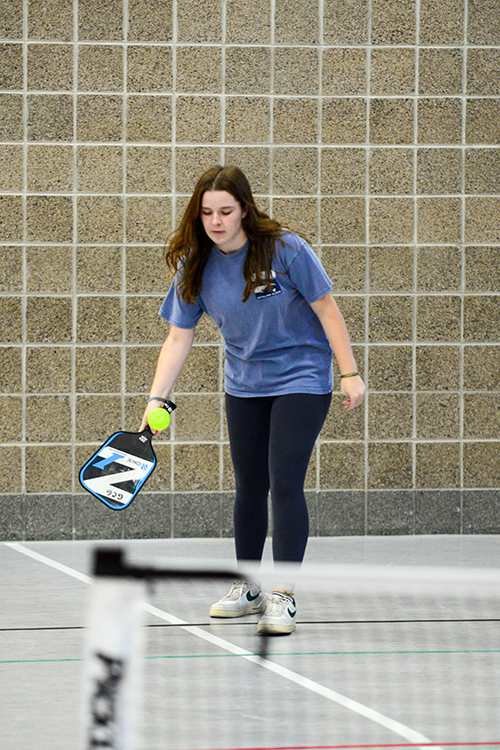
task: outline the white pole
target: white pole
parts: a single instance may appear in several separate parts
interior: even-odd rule
[[[119,577],[97,577],[90,593],[88,629],[86,643],[84,678],[83,735],[82,750],[138,750],[138,727],[141,697],[141,668],[143,661],[144,629],[142,623],[144,610],[142,604],[145,597],[145,582]]]

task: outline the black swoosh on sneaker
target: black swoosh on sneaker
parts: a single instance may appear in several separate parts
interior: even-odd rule
[[[292,618],[296,616],[297,611],[296,609],[292,612],[289,607],[287,610],[288,613]]]
[[[252,595],[250,591],[250,589],[246,594],[248,601],[252,602],[256,600],[259,597],[260,593],[259,591],[256,595]]]

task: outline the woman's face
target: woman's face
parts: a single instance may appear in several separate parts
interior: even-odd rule
[[[222,252],[229,253],[239,250],[245,243],[247,238],[242,226],[242,220],[246,215],[241,206],[234,196],[226,191],[214,190],[205,192],[202,197],[200,216],[207,235]]]

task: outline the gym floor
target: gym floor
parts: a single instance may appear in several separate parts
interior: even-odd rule
[[[360,596],[333,599],[324,593],[297,589],[298,621],[295,634],[270,639],[267,660],[255,658],[263,640],[256,635],[257,616],[226,620],[209,619],[209,605],[227,591],[224,581],[190,580],[158,584],[148,595],[147,638],[140,738],[134,747],[144,750],[208,750],[231,748],[315,748],[454,745],[464,748],[500,745],[500,614],[495,602],[475,601],[460,609],[450,601],[419,600],[410,617],[395,608],[392,599],[381,596],[376,609]],[[98,547],[121,547],[130,561],[218,561],[234,565],[232,539],[170,539],[160,540],[0,543],[1,590],[0,633],[0,721],[2,750],[60,750],[83,746],[81,737],[82,675],[93,551]],[[366,565],[395,569],[417,566],[498,573],[500,566],[500,538],[496,536],[311,537],[306,560],[314,563]]]

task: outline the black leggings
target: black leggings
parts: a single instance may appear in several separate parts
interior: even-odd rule
[[[296,393],[278,396],[242,398],[226,394],[226,408],[231,452],[236,478],[236,498],[234,512],[236,555],[238,560],[261,560],[268,527],[267,496],[271,489],[273,520],[273,556],[276,561],[302,562],[309,534],[309,518],[304,492],[304,481],[313,448],[327,415],[331,400],[331,394],[321,395]]]

